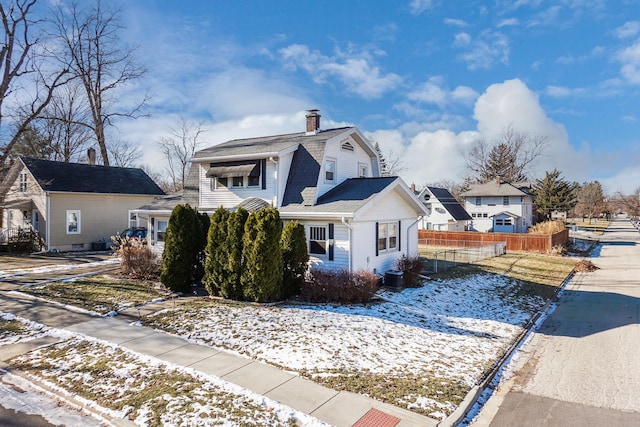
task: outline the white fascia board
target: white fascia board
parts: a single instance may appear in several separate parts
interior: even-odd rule
[[[279,212],[281,218],[286,219],[312,219],[335,218],[353,218],[355,213],[333,212],[306,212],[308,213],[300,212]]]
[[[236,161],[260,159],[267,159],[273,157],[279,157],[284,156],[297,150],[300,144],[295,144],[280,151],[256,153],[252,154],[231,155],[227,156],[196,157],[192,157],[188,162],[196,163],[215,162],[232,161]]]

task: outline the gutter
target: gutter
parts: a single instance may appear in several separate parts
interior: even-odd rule
[[[281,201],[279,193],[280,189],[279,184],[279,174],[278,176],[279,168],[279,161],[275,160],[273,156],[272,156],[267,159],[275,165],[275,182],[276,196],[275,194],[276,200],[276,208],[280,208]]]
[[[348,271],[352,273],[352,258],[353,254],[352,233],[353,228],[352,226],[348,221],[347,223],[345,216],[341,217],[341,222],[348,230],[349,250],[348,267]]]
[[[420,215],[414,222],[407,227],[407,233],[406,244],[407,246],[406,255],[409,256],[409,247],[410,249],[409,242],[409,230],[414,226],[423,218],[424,218],[424,215]],[[401,234],[401,229],[400,232]]]
[[[50,198],[50,194],[51,193],[47,192],[45,193],[46,197],[46,215],[45,230],[46,238],[45,236],[46,246],[46,251],[49,252],[50,250],[50,235],[51,219],[50,206],[51,202]]]
[[[310,219],[320,219],[349,218],[353,218],[354,214],[346,214],[343,212],[306,212],[308,213],[300,212],[284,212],[280,211],[280,218],[293,219],[303,218]]]

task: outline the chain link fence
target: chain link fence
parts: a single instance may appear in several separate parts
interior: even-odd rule
[[[450,247],[434,246],[426,239],[419,239],[419,254],[424,260],[425,269],[431,272],[436,273],[443,271],[461,264],[470,264],[485,259],[506,254],[506,242],[499,242],[491,244],[476,246],[469,246],[469,242],[460,242],[460,247]],[[454,241],[453,246],[456,246]]]

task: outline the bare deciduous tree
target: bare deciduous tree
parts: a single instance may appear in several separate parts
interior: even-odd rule
[[[574,210],[579,215],[588,217],[590,222],[593,217],[601,213],[606,207],[606,202],[604,192],[601,185],[598,181],[596,181],[583,183],[577,191],[577,203]]]
[[[490,142],[483,138],[474,141],[470,149],[463,153],[467,168],[472,172],[476,181],[483,183],[499,177],[509,182],[526,181],[529,177],[529,169],[532,163],[543,153],[547,146],[549,138],[543,135],[533,135],[517,131],[509,125],[497,139]]]
[[[613,208],[625,212],[629,215],[636,217],[640,216],[640,186],[634,190],[633,194],[625,195],[621,192],[617,192],[611,202]]]
[[[120,9],[106,10],[100,0],[96,0],[91,8],[81,9],[75,1],[68,10],[60,3],[54,14],[54,21],[57,28],[57,35],[65,47],[65,52],[60,58],[62,62],[71,64],[71,73],[81,81],[85,91],[92,120],[85,123],[94,133],[100,152],[103,165],[110,165],[110,152],[106,139],[106,128],[113,124],[114,119],[120,117],[136,118],[141,114],[141,109],[147,100],[147,96],[133,107],[126,110],[116,109],[115,93],[132,81],[141,78],[147,70],[134,61],[134,50],[123,43],[121,37],[122,26],[119,21]]]
[[[170,188],[171,192],[179,191],[184,188],[185,182],[187,177],[189,160],[192,158],[200,141],[201,135],[207,131],[204,127],[203,123],[184,119],[180,119],[178,124],[169,128],[169,136],[160,138],[157,142],[166,158],[168,165],[166,169],[169,176]]]
[[[115,140],[109,145],[108,150],[109,154],[113,160],[113,166],[124,167],[134,167],[135,162],[140,158],[142,154],[140,148],[125,140]]]
[[[13,149],[25,132],[33,129],[32,122],[40,116],[53,97],[55,90],[69,81],[71,77],[66,63],[62,62],[59,68],[52,68],[50,63],[46,64],[49,54],[45,48],[46,44],[41,35],[32,35],[42,21],[35,17],[36,0],[13,0],[6,4],[0,3],[0,17],[4,33],[4,38],[0,53],[0,131],[5,140],[0,146],[0,169],[4,166]]]

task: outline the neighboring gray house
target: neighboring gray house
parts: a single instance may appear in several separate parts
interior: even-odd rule
[[[468,231],[472,218],[467,212],[447,189],[430,186],[428,186],[418,193],[418,199],[425,204],[428,214],[421,219],[420,224],[420,229],[447,231]]]
[[[472,230],[484,232],[526,233],[533,222],[534,205],[532,192],[530,183],[510,183],[498,178],[483,184],[471,185],[469,190],[461,194],[465,201],[465,208],[472,218]]]
[[[202,212],[211,213],[221,206],[232,211],[241,205],[251,211],[267,204],[277,208],[283,221],[299,220],[305,228],[312,265],[318,268],[385,271],[391,269],[395,260],[404,255],[417,255],[419,217],[426,214],[426,209],[399,177],[381,177],[377,152],[364,135],[355,127],[320,130],[320,116],[315,109],[307,114],[307,131],[299,133],[233,140],[198,151],[192,159],[187,185],[182,194],[167,197],[136,210],[139,215],[148,219],[151,226],[150,238],[153,244],[161,243],[171,210],[178,203],[188,203]]]

